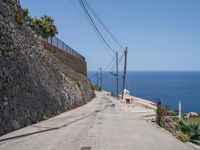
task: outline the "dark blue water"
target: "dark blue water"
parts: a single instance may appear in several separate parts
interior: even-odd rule
[[[178,101],[181,100],[182,102],[182,108],[184,113],[192,111],[196,112],[200,112],[200,72],[128,72],[127,74],[126,87],[130,92],[131,94],[136,96],[154,101],[159,98],[162,102],[164,104],[169,106],[173,110],[178,108]],[[115,95],[115,88],[116,82],[115,77],[108,73],[109,72],[104,72],[103,75],[103,88],[110,91]],[[96,79],[95,72],[89,72],[88,75],[91,80],[95,85],[96,83]],[[120,93],[121,91],[122,73],[120,73],[120,81],[119,79]]]

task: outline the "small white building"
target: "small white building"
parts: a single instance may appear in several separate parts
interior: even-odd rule
[[[126,89],[124,89],[123,93],[129,95],[130,95],[130,91]]]

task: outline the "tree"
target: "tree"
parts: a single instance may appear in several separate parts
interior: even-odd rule
[[[27,8],[23,9],[23,11],[22,15],[24,19],[29,16],[29,10],[30,9]]]
[[[58,32],[56,26],[54,24],[54,20],[49,16],[45,15],[42,17],[41,18],[43,25],[44,28],[46,33],[45,34],[47,38],[49,37],[56,36],[54,35],[58,34]]]
[[[39,18],[32,18],[33,28],[33,29],[36,33],[37,34],[41,36],[42,38],[47,39],[47,38],[55,36],[57,34],[58,34],[57,28],[54,24],[54,20],[49,16],[45,15],[44,16],[38,19]]]

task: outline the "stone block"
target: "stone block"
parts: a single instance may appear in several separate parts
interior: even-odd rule
[[[1,81],[0,84],[0,92],[3,88],[3,85]]]
[[[1,129],[3,129],[5,131],[7,128],[7,126],[4,120],[1,120],[0,125]]]
[[[4,131],[3,129],[4,128],[0,128],[0,136],[6,133]]]
[[[15,130],[20,128],[20,126],[18,122],[19,121],[13,120],[12,119],[12,124]]]
[[[11,116],[10,117],[9,108],[7,105],[4,105],[3,116],[4,120],[9,120]]]

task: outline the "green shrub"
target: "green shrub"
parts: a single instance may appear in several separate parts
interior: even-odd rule
[[[95,85],[92,85],[92,90],[98,91],[102,91],[103,90],[99,87]]]
[[[177,123],[179,122],[179,117],[178,116],[174,116],[173,119],[174,122]]]
[[[166,114],[164,115],[169,116],[177,116],[176,112],[175,112],[171,110],[166,110]]]
[[[180,132],[175,135],[177,139],[178,139],[183,142],[187,142],[189,139],[187,135],[181,132]]]
[[[18,25],[22,25],[25,20],[28,16],[29,14],[29,10],[28,9],[24,9],[21,15],[20,13],[15,14],[15,18],[16,22]]]
[[[43,120],[47,120],[48,118],[47,119],[46,115],[43,115]]]
[[[26,8],[24,9],[23,10],[22,15],[24,19],[29,16],[29,10],[30,9]]]
[[[195,122],[199,123],[200,126],[200,117],[196,116],[197,117],[186,118],[187,120],[192,121],[197,121]]]
[[[160,101],[158,101],[157,104],[156,121],[156,122],[160,127],[164,127],[164,120],[163,120],[166,113],[166,109],[165,106],[162,105]]]
[[[178,124],[181,131],[188,136],[190,142],[192,142],[196,144],[200,145],[200,126],[198,122],[189,120],[180,120]]]
[[[23,17],[19,14],[15,14],[15,20],[18,25],[22,25],[23,23]]]
[[[158,101],[157,104],[157,108],[156,119],[156,123],[161,127],[165,127],[165,119],[163,119],[167,116],[171,116],[176,117],[177,116],[176,112],[175,112],[171,110],[168,110],[170,109],[166,106],[161,104],[161,101]]]
[[[58,110],[55,114],[56,116],[61,114],[60,110],[59,112]]]

